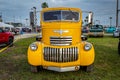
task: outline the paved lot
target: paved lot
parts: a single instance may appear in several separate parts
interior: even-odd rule
[[[33,37],[39,35],[41,35],[41,33],[26,33],[22,34],[13,36],[15,37],[15,41],[17,39],[26,38]]]

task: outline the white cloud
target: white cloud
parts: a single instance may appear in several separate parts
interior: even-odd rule
[[[55,0],[52,0],[52,2],[55,2]]]

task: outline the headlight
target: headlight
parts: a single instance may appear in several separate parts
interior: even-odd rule
[[[85,44],[84,49],[87,51],[91,49],[92,47],[92,45],[90,44]]]
[[[31,44],[30,47],[30,49],[34,51],[38,49],[36,48],[38,48],[36,44]]]

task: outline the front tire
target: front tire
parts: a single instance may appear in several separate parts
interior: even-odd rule
[[[92,72],[94,67],[94,64],[93,64],[86,66],[82,66],[82,69],[87,72]]]
[[[13,46],[13,38],[11,36],[8,41],[7,45],[12,46]]]
[[[31,72],[36,73],[42,70],[42,67],[40,66],[32,66],[31,64]]]
[[[38,72],[38,66],[32,66],[31,64],[31,72],[36,73]]]

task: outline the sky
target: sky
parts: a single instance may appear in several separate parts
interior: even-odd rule
[[[112,17],[112,25],[115,25],[116,17],[116,1],[118,0],[0,0],[0,15],[2,15],[3,21],[6,22],[20,22],[24,23],[28,25],[29,21],[29,12],[32,11],[31,8],[36,7],[38,11],[42,10],[41,5],[43,2],[47,2],[49,7],[74,7],[79,8],[83,11],[91,11],[95,14],[93,14],[93,19],[94,23],[98,24],[98,19],[100,22],[100,24],[106,25],[110,25],[110,19],[108,18]],[[37,24],[40,25],[39,22],[40,22],[40,18],[39,18],[40,13],[38,12],[37,13]],[[88,13],[83,12],[83,21],[85,18],[88,14]],[[26,19],[27,17],[28,21],[26,22],[25,18]],[[120,0],[119,1],[119,6],[120,4]],[[120,24],[120,20],[119,21],[119,26]],[[120,13],[119,11],[119,15],[120,16]],[[119,8],[120,10],[120,5]],[[120,18],[120,17],[119,17],[119,20]]]

